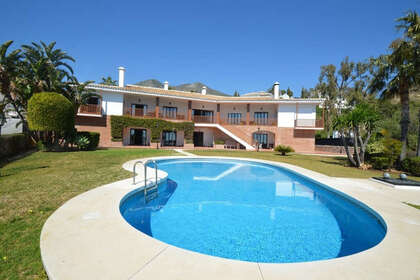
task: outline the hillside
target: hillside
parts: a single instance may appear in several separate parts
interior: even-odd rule
[[[192,83],[189,83],[172,86],[170,84],[170,89],[172,89],[190,92],[196,92],[200,93],[203,86],[207,86],[207,94],[222,96],[229,96],[228,94],[221,92],[210,87],[200,82],[196,82]],[[136,85],[145,86],[150,87],[163,88],[163,83],[155,79],[149,79],[147,80],[141,81],[135,84]]]

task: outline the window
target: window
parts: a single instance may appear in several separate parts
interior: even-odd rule
[[[240,113],[228,113],[228,123],[231,124],[241,124],[241,120],[242,114]]]
[[[176,132],[174,131],[163,131],[162,134],[162,138],[163,146],[176,146]]]
[[[100,103],[100,99],[97,97],[90,97],[89,99],[88,97],[87,104],[94,105],[99,105]]]
[[[173,107],[165,106],[163,108],[163,117],[170,118],[176,118],[177,114],[177,107]]]
[[[131,104],[131,115],[134,116],[144,116],[146,113],[147,109],[147,105],[143,104]]]
[[[268,112],[255,112],[254,115],[254,120],[255,124],[259,124],[263,125],[268,123]]]
[[[268,144],[268,134],[266,133],[254,133],[254,142],[262,146],[262,148],[267,148]]]

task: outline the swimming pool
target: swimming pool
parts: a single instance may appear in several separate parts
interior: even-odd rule
[[[159,185],[158,197],[146,204],[142,191],[132,192],[123,199],[120,205],[121,214],[132,226],[146,234],[169,244],[186,249],[214,256],[253,262],[270,263],[299,262],[329,259],[350,255],[370,248],[378,244],[386,235],[386,227],[379,215],[360,203],[346,197],[317,182],[281,167],[263,163],[244,160],[199,158],[195,159],[166,159],[157,161],[160,169],[168,172],[168,179]]]

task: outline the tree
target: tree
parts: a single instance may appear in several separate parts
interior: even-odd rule
[[[239,93],[236,89],[233,95],[233,96],[238,97],[241,95]]]
[[[396,96],[400,97],[401,111],[401,132],[400,139],[402,143],[402,147],[400,157],[400,162],[406,157],[407,151],[407,138],[410,121],[410,88],[419,84],[420,78],[420,20],[418,14],[411,10],[407,15],[398,19],[397,29],[403,30],[403,37],[393,41],[389,47],[391,53],[387,55],[382,55],[372,60],[372,68],[373,78],[370,84],[370,90],[383,90],[381,94],[382,98],[388,98]]]
[[[3,111],[9,103],[14,109],[22,120],[24,116],[22,112],[22,105],[17,97],[18,95],[18,89],[17,84],[20,77],[21,65],[21,50],[17,49],[9,52],[8,51],[13,42],[14,41],[8,41],[0,46],[0,92],[3,94],[4,98],[2,102],[3,106]]]
[[[367,145],[372,135],[376,129],[376,125],[379,120],[379,115],[374,107],[367,103],[357,104],[354,109],[340,115],[335,118],[333,128],[339,130],[344,147],[348,158],[353,166],[359,167],[364,164]],[[350,155],[347,139],[353,136],[354,148],[354,153]]]
[[[112,79],[113,78],[109,76],[105,78],[105,77],[100,78],[103,80],[99,83],[101,84],[115,86],[117,86],[117,81]]]
[[[48,148],[58,144],[61,139],[63,139],[64,135],[74,129],[74,108],[72,103],[62,95],[54,92],[43,92],[35,94],[29,99],[27,112],[29,127],[30,129],[39,133],[35,140],[38,141],[40,137]]]
[[[318,96],[318,92],[313,88],[305,89],[307,88],[302,87],[301,94],[301,98],[316,98],[320,97]]]
[[[48,44],[41,42],[40,44],[34,43],[30,45],[24,45],[19,49],[6,54],[8,49],[13,41],[8,41],[0,47],[1,66],[0,73],[1,92],[5,95],[6,103],[11,105],[16,112],[20,119],[22,124],[24,133],[29,133],[26,117],[28,101],[34,93],[45,91],[53,91],[63,94],[67,88],[68,80],[73,76],[73,69],[68,65],[68,61],[74,62],[75,60],[60,49],[55,48],[55,42]]]
[[[347,56],[340,64],[340,68],[337,70],[336,66],[331,64],[329,65],[321,66],[321,71],[318,83],[315,88],[315,90],[321,97],[325,99],[324,104],[326,111],[324,126],[326,132],[330,135],[335,118],[339,116],[344,109],[355,105],[363,100],[363,98],[354,99],[353,102],[350,97],[352,92],[357,93],[362,96],[366,92],[367,84],[366,80],[367,76],[368,64],[361,62],[357,63],[350,61]]]
[[[1,127],[5,124],[6,120],[6,114],[5,110],[6,106],[5,103],[0,103],[0,136],[1,134]]]
[[[72,102],[74,109],[74,113],[76,116],[78,112],[81,105],[85,105],[88,104],[88,100],[93,97],[101,98],[99,97],[101,96],[95,93],[87,87],[94,81],[88,81],[81,83],[77,80],[77,78],[73,76],[69,82],[68,83],[63,95],[70,101]]]
[[[286,93],[289,97],[292,97],[293,96],[293,92],[288,86]]]

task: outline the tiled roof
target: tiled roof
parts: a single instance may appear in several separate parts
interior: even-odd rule
[[[322,99],[284,99],[276,100],[271,96],[241,96],[237,97],[231,96],[220,96],[208,94],[204,95],[200,93],[175,90],[166,90],[162,88],[147,87],[143,86],[133,85],[127,85],[123,87],[114,86],[98,84],[91,84],[89,88],[98,90],[102,90],[122,92],[138,94],[145,93],[161,96],[175,97],[196,99],[206,101],[234,102],[236,101],[240,102],[247,101],[261,101],[265,102],[270,101],[274,102],[285,101],[289,102],[292,101],[305,101],[309,102],[322,103]]]

